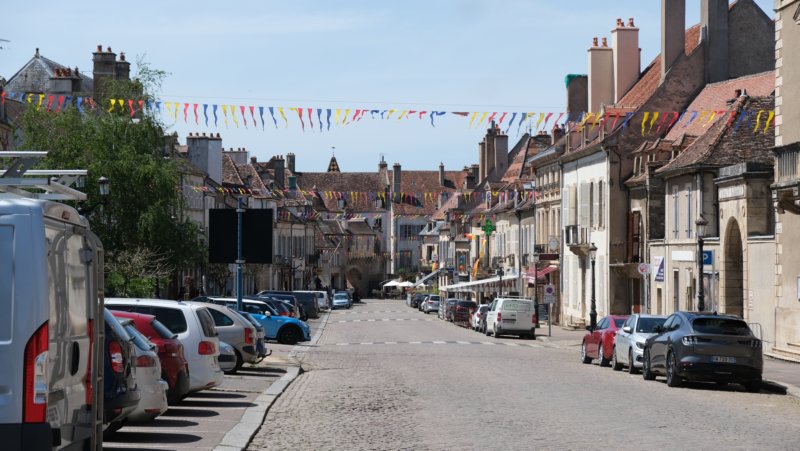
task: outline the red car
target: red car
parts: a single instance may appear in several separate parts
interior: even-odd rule
[[[189,391],[189,372],[188,363],[184,355],[184,350],[183,346],[174,333],[152,315],[134,313],[112,310],[114,317],[132,319],[137,330],[158,347],[157,351],[162,369],[161,378],[167,382],[169,387],[167,397],[169,404],[178,403]]]
[[[598,359],[600,366],[609,366],[613,350],[614,340],[617,330],[621,329],[628,316],[626,315],[609,315],[600,320],[594,330],[587,326],[587,332],[583,340],[581,348],[581,359],[583,363],[587,364],[591,363],[593,359]]]

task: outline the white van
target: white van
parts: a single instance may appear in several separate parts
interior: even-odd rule
[[[176,335],[183,345],[186,358],[189,364],[190,386],[190,393],[220,385],[223,380],[223,373],[218,363],[218,358],[220,349],[218,336],[213,319],[206,306],[200,303],[153,299],[124,298],[107,298],[106,307],[111,310],[120,310],[153,315]]]
[[[328,294],[326,291],[312,291],[295,290],[301,292],[310,292],[315,294],[317,301],[318,306],[318,310],[323,311],[330,310],[330,302]]]
[[[533,301],[529,299],[517,298],[497,298],[492,303],[486,317],[486,335],[492,334],[495,338],[501,335],[518,335],[520,338],[527,337],[535,339],[535,328],[538,322],[538,318]]]
[[[9,196],[0,192],[0,221],[0,369],[0,441],[3,450],[58,449],[66,448],[93,449],[101,443],[103,387],[95,383],[102,373],[103,363],[101,351],[103,324],[102,303],[103,281],[103,250],[100,241],[89,229],[88,221],[72,207],[52,201]]]

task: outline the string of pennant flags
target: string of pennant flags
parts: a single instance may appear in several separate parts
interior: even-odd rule
[[[680,126],[686,127],[695,122],[708,126],[724,118],[728,127],[733,127],[734,132],[750,130],[754,133],[765,133],[775,125],[775,111],[770,109],[666,111],[624,112],[512,112],[442,111],[387,108],[380,109],[360,108],[329,108],[266,106],[164,101],[148,99],[109,99],[107,106],[101,107],[108,112],[133,116],[142,113],[165,115],[176,122],[217,129],[233,127],[251,129],[286,128],[299,126],[302,131],[330,131],[332,126],[341,127],[356,124],[367,118],[371,120],[419,121],[436,128],[436,120],[447,115],[468,121],[467,128],[479,128],[495,123],[507,133],[514,127],[518,133],[526,123],[531,130],[547,130],[549,126],[565,126],[573,124],[579,129],[590,126],[590,131],[599,126],[604,126],[611,122],[611,131],[619,125],[623,129],[636,125],[643,135]],[[92,97],[55,94],[0,91],[0,95],[3,105],[7,99],[36,105],[36,109],[57,113],[73,107],[83,113],[101,108]]]

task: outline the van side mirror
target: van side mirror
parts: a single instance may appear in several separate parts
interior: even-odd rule
[[[625,326],[622,328],[623,332],[628,333],[632,333],[632,329],[631,326]]]

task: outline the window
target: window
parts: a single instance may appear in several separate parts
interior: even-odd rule
[[[667,319],[663,324],[662,326],[663,330],[671,330],[671,327],[675,324],[676,318],[674,315],[667,318]]]
[[[214,309],[209,309],[209,313],[210,313],[213,319],[215,326],[219,327],[230,326],[234,325],[234,321],[229,317],[221,312]]]
[[[695,331],[705,334],[730,335],[734,335],[743,336],[750,335],[751,332],[747,324],[742,320],[723,318],[698,318],[693,321],[692,325]]]
[[[604,228],[604,191],[603,189],[604,183],[602,180],[598,182],[597,190],[598,206],[598,214],[597,212],[598,217],[597,228]]]
[[[601,330],[605,329],[609,327],[609,320],[606,316],[606,318],[603,318],[598,325],[597,324],[596,330]]]
[[[687,184],[686,187],[686,238],[692,238],[693,233],[692,233],[694,225],[692,220],[693,216],[692,213],[692,209],[693,193],[691,184]]]
[[[679,220],[678,219],[679,208],[678,203],[678,187],[673,185],[672,202],[672,213],[673,219],[672,217],[673,238],[677,239],[678,237]]]
[[[196,313],[202,328],[205,337],[213,337],[218,336],[217,332],[214,326],[214,322],[212,318],[207,309],[203,308],[197,310]]]
[[[150,311],[141,311],[140,313],[152,314],[171,331],[177,334],[187,331],[187,323],[183,312],[179,309],[163,307],[151,307],[146,309]]]

